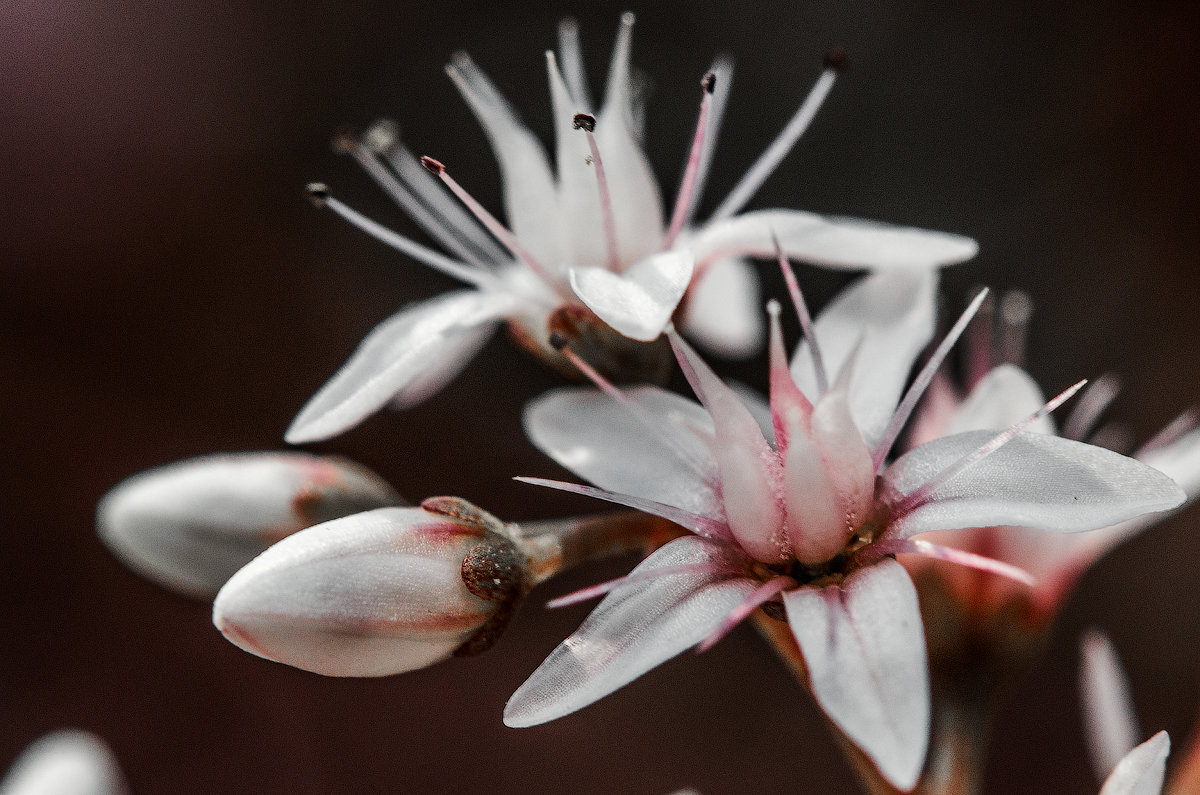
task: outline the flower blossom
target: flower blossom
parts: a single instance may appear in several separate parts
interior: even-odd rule
[[[554,460],[600,488],[536,479],[523,480],[625,504],[667,518],[693,532],[654,552],[627,577],[580,592],[566,601],[608,593],[578,631],[560,645],[509,701],[504,721],[518,727],[540,724],[581,709],[691,646],[708,647],[758,608],[787,622],[804,658],[812,691],[823,711],[870,758],[889,783],[906,792],[915,785],[925,760],[931,721],[928,664],[916,589],[894,553],[910,552],[1028,580],[1027,574],[1006,564],[913,537],[931,531],[995,525],[1021,525],[1059,533],[1089,530],[1180,504],[1184,496],[1169,477],[1109,450],[1022,430],[1074,393],[1069,391],[1001,434],[975,430],[931,441],[887,463],[888,453],[929,381],[980,301],[961,318],[902,397],[909,369],[932,335],[936,276],[930,271],[893,271],[865,277],[811,324],[792,276],[789,280],[807,338],[788,367],[775,305],[771,308],[770,407],[760,426],[747,406],[674,332],[669,332],[678,360],[701,404],[648,385],[621,393],[576,357],[572,359],[609,394],[578,388],[556,390],[529,405],[524,421],[531,440]],[[876,315],[863,320],[865,306],[875,307]]]
[[[332,379],[302,408],[285,437],[293,443],[321,440],[343,432],[386,405],[404,409],[427,399],[456,375],[503,323],[520,344],[571,376],[575,372],[549,343],[552,333],[567,337],[575,350],[608,376],[621,380],[662,381],[671,366],[665,346],[638,344],[656,339],[675,314],[683,330],[713,351],[734,357],[757,353],[762,339],[757,280],[744,257],[770,255],[774,233],[791,258],[835,268],[931,268],[970,259],[978,251],[974,241],[963,236],[777,208],[738,214],[805,131],[836,79],[838,59],[832,59],[786,127],[704,224],[693,219],[712,158],[732,73],[731,63],[719,58],[704,80],[698,124],[673,212],[667,220],[656,180],[639,143],[644,109],[630,67],[633,16],[623,15],[601,107],[593,113],[574,21],[562,23],[558,56],[546,53],[556,138],[555,171],[541,144],[489,79],[465,54],[456,55],[446,70],[485,131],[500,167],[507,227],[485,209],[433,158],[418,158],[400,143],[393,123],[377,123],[360,139],[345,135],[338,141],[448,254],[443,254],[391,231],[333,198],[325,185],[309,186],[314,200],[412,258],[466,283],[467,288],[408,306],[376,327]]]
[[[60,729],[43,735],[27,747],[13,763],[0,782],[0,794],[5,795],[126,795],[128,788],[114,755],[105,742],[92,733],[75,729]]]
[[[1031,588],[980,572],[941,568],[936,570],[920,559],[905,559],[910,570],[934,577],[977,617],[969,623],[977,628],[1015,602],[1027,606],[1026,618],[1039,628],[1053,617],[1084,571],[1111,549],[1164,518],[1164,514],[1149,514],[1085,535],[1053,535],[1006,527],[982,527],[944,539],[963,550],[984,553],[1031,572],[1038,582]],[[965,431],[1002,429],[1037,409],[1046,400],[1034,379],[1020,367],[1031,304],[1023,293],[1011,292],[1002,298],[994,330],[976,322],[966,368],[973,386],[965,396],[945,377],[939,374],[913,425],[912,444]],[[1131,452],[1132,457],[1168,475],[1186,492],[1188,503],[1200,496],[1200,428],[1196,411],[1185,412],[1155,437]],[[1096,380],[1082,394],[1060,430],[1048,415],[1027,430],[1108,446],[1130,447],[1106,426],[1097,427],[1104,412],[1117,395],[1119,386],[1116,378],[1108,374]]]

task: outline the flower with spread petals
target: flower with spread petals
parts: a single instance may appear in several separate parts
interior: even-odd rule
[[[577,632],[563,642],[513,696],[505,711],[506,724],[526,727],[564,716],[603,697],[690,646],[709,646],[759,607],[786,621],[802,653],[813,693],[823,710],[892,785],[907,792],[915,785],[927,754],[930,714],[927,660],[916,589],[894,553],[915,553],[1026,579],[1024,571],[913,537],[931,531],[1006,524],[1064,533],[1089,530],[1179,504],[1184,496],[1169,477],[1103,448],[1022,431],[1068,396],[1070,391],[1003,433],[973,431],[935,440],[886,463],[888,454],[923,390],[972,313],[964,314],[901,399],[909,369],[932,334],[935,277],[931,272],[897,271],[869,276],[834,302],[813,325],[800,313],[808,339],[787,366],[775,305],[771,309],[770,408],[761,427],[738,394],[722,383],[677,335],[669,331],[679,361],[701,405],[651,386],[621,392],[589,371],[609,395],[579,388],[554,391],[532,403],[525,414],[526,431],[539,449],[600,488],[535,479],[531,482],[606,499],[666,517],[693,532],[657,550],[626,577],[577,595],[608,594]],[[856,320],[864,304],[879,311],[865,324]]]
[[[29,745],[13,763],[0,783],[0,795],[124,795],[129,791],[112,752],[100,738],[89,732],[73,729],[60,729],[44,735]]]
[[[309,526],[370,509],[403,504],[390,485],[366,468],[340,457],[321,457],[302,453],[253,452],[209,455],[165,465],[130,477],[109,491],[97,506],[97,528],[100,538],[119,559],[141,574],[176,592],[210,599],[235,572],[275,542]]]
[[[685,332],[717,353],[744,357],[758,352],[762,338],[757,279],[743,258],[771,255],[773,235],[795,259],[835,268],[932,268],[970,259],[978,250],[974,240],[956,235],[778,208],[738,214],[801,136],[834,83],[840,60],[831,58],[809,96],[778,137],[703,224],[693,218],[713,153],[732,73],[731,63],[720,58],[705,78],[697,130],[674,209],[666,219],[659,188],[640,145],[643,105],[630,69],[632,14],[623,15],[601,107],[593,113],[574,22],[561,25],[559,55],[547,54],[556,141],[555,170],[536,136],[524,125],[498,89],[466,55],[456,55],[446,70],[483,127],[500,166],[507,227],[480,205],[437,160],[416,157],[401,144],[392,123],[378,123],[359,139],[346,135],[338,141],[449,255],[443,254],[384,228],[332,197],[324,185],[309,186],[314,200],[414,259],[466,283],[467,288],[406,307],[371,331],[348,361],[302,409],[286,435],[294,444],[336,436],[386,405],[404,409],[425,400],[450,381],[502,323],[524,347],[571,375],[572,371],[548,342],[557,333],[605,374],[619,380],[661,381],[671,368],[666,346],[642,344],[656,339],[674,315]]]

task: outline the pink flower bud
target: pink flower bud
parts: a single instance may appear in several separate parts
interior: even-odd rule
[[[528,562],[501,521],[456,498],[433,498],[418,508],[384,508],[330,521],[288,537],[264,552],[230,579],[214,602],[213,622],[231,642],[256,655],[328,676],[381,676],[417,669],[450,657],[479,653],[491,645],[501,632],[518,600],[532,587]]]
[[[174,591],[210,599],[231,575],[276,541],[317,523],[379,507],[397,505],[403,502],[387,483],[365,468],[341,458],[326,458],[300,453],[239,453],[207,456],[178,462],[135,475],[112,489],[102,500],[97,510],[97,529],[102,540],[117,557],[139,573]]]

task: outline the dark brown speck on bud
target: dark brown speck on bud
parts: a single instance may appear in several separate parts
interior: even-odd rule
[[[708,94],[714,94],[717,79],[715,74],[713,72],[709,72],[701,79],[701,85],[704,91]]]
[[[324,183],[314,182],[306,185],[306,190],[314,206],[318,208],[324,208],[331,195],[328,187]]]
[[[840,48],[832,48],[825,54],[824,61],[825,68],[832,69],[839,72],[843,71],[847,68],[848,62],[847,55],[844,49]]]
[[[589,133],[594,131],[596,122],[595,117],[588,114],[580,113],[573,116],[573,126],[575,130],[582,129]]]
[[[445,166],[439,161],[427,156],[421,156],[421,163],[427,170],[436,175],[442,174],[445,170]]]
[[[567,337],[559,332],[555,331],[550,333],[549,340],[548,340],[551,347],[559,351],[563,350],[569,343]]]

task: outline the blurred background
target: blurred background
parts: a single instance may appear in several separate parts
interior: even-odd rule
[[[687,653],[585,711],[540,728],[511,731],[500,723],[504,700],[590,609],[543,610],[545,599],[628,570],[629,559],[583,571],[536,591],[498,646],[485,655],[386,680],[329,680],[245,655],[211,628],[208,606],[164,592],[121,567],[94,537],[93,506],[106,489],[136,471],[205,452],[278,448],[289,419],[374,325],[405,303],[451,285],[308,204],[303,184],[323,179],[347,202],[409,234],[420,234],[351,161],[330,151],[335,128],[395,116],[416,152],[440,158],[488,207],[499,208],[498,177],[484,138],[441,70],[453,50],[467,48],[541,135],[551,131],[543,59],[560,16],[579,16],[593,87],[600,86],[620,11],[638,12],[634,57],[651,82],[647,147],[663,186],[676,186],[695,118],[697,80],[720,50],[738,58],[732,98],[703,208],[712,208],[795,110],[831,45],[845,46],[852,62],[811,131],[751,204],[848,214],[974,235],[982,255],[945,275],[946,309],[956,312],[976,284],[1024,287],[1036,303],[1028,367],[1050,393],[1111,369],[1126,379],[1115,411],[1144,439],[1200,397],[1200,221],[1200,93],[1195,54],[1200,8],[1191,3],[1132,4],[759,2],[738,7],[682,2],[512,5],[447,0],[437,3],[276,3],[5,0],[0,6],[0,172],[5,189],[0,235],[0,446],[8,455],[0,471],[0,768],[43,731],[66,725],[94,730],[111,743],[135,792],[664,792],[691,785],[707,794],[775,789],[848,792],[853,781],[806,695],[748,626],[703,655]],[[1094,624],[1108,629],[1127,662],[1146,733],[1166,727],[1180,748],[1200,716],[1199,510],[1191,509],[1114,552],[1086,576],[1059,620],[1047,653],[999,719],[988,781],[992,792],[1096,792],[1081,742],[1074,676],[1078,632]],[[522,403],[558,382],[499,336],[452,387],[416,411],[383,414],[320,449],[342,453],[379,471],[409,498],[458,494],[511,521],[592,510],[590,503],[511,482],[511,475],[565,476],[525,441],[518,425]],[[814,304],[824,303],[847,278],[805,267],[801,276]],[[759,362],[723,368],[746,382],[765,386],[765,368]],[[784,294],[767,266],[766,292]]]

